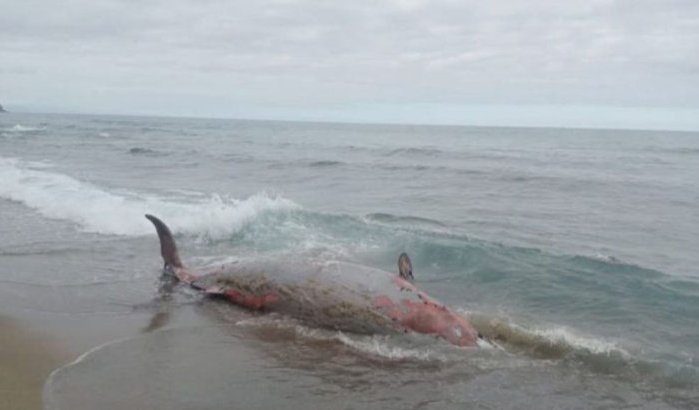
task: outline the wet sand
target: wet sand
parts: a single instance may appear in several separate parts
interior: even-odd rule
[[[17,320],[6,317],[0,316],[0,409],[25,410],[42,409],[42,403],[41,394],[44,381],[53,369],[60,365],[66,355],[61,353],[59,348],[51,343],[50,338],[40,332],[28,328]]]
[[[54,370],[74,360],[86,351],[93,347],[121,337],[135,335],[144,331],[153,317],[150,312],[140,312],[124,315],[70,315],[41,312],[14,312],[0,316],[0,409],[23,410],[43,409],[42,395],[45,381]]]

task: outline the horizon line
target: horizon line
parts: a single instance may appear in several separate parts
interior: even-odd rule
[[[617,131],[666,132],[689,133],[699,133],[699,128],[648,128],[617,126],[590,126],[542,125],[490,124],[477,124],[442,122],[401,122],[388,120],[384,121],[373,121],[299,118],[295,119],[226,116],[206,115],[151,114],[145,113],[107,113],[78,111],[50,112],[39,110],[31,110],[21,111],[8,110],[7,106],[3,104],[4,111],[0,112],[0,118],[6,114],[56,115],[101,116],[124,117],[159,118],[177,119],[246,121],[292,123],[323,124],[352,125],[381,126],[405,126],[428,127],[457,127],[480,128],[503,128],[507,129],[520,128],[528,129],[571,130]]]

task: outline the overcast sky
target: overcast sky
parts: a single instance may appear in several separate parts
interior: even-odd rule
[[[369,1],[251,0],[0,0],[0,103],[15,111],[105,113],[304,120],[501,125],[528,125],[699,129],[699,0],[579,0],[424,1],[416,0]]]

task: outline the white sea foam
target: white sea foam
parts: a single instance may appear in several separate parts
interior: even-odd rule
[[[486,335],[493,335],[507,343],[512,343],[520,345],[539,346],[559,346],[567,350],[587,351],[592,354],[620,354],[625,357],[630,355],[617,341],[586,335],[584,335],[578,331],[567,327],[555,325],[530,327],[518,324],[506,317],[494,317],[480,313],[471,312],[461,309],[456,309],[460,313],[469,317],[476,328]]]
[[[622,264],[625,263],[613,255],[609,255],[598,253],[591,257],[600,261],[616,264]]]
[[[447,357],[436,350],[428,347],[417,348],[419,347],[399,346],[396,341],[387,335],[367,335],[349,334],[335,330],[309,327],[292,318],[278,315],[267,315],[239,321],[235,324],[240,326],[261,327],[272,327],[292,331],[295,335],[307,339],[323,341],[333,341],[341,343],[351,349],[364,354],[390,360],[403,360],[434,361],[447,362]]]
[[[535,329],[528,331],[534,334],[554,343],[563,343],[579,350],[585,350],[595,354],[604,354],[619,353],[627,357],[629,354],[615,342],[582,335],[570,329],[563,327],[552,327],[550,328],[543,328]]]
[[[41,131],[45,130],[45,127],[38,127],[24,126],[20,124],[17,124],[12,127],[6,128],[5,131],[16,132],[28,132]]]
[[[289,210],[299,207],[290,200],[261,193],[242,200],[219,195],[213,195],[193,201],[182,198],[169,198],[124,191],[110,192],[102,188],[73,178],[67,175],[40,170],[24,162],[0,157],[0,198],[16,201],[34,209],[48,218],[66,220],[76,223],[85,231],[106,234],[134,236],[152,233],[152,225],[142,216],[146,213],[152,213],[166,221],[175,231],[217,238],[227,237],[264,212]]]
[[[52,371],[46,380],[44,384],[42,395],[45,402],[44,408],[49,409],[53,409],[57,407],[51,404],[51,399],[54,394],[54,383],[60,375],[62,373],[71,368],[79,365],[87,359],[102,350],[128,341],[143,337],[142,334],[138,336],[121,338],[116,340],[109,341],[94,347],[85,352],[71,362],[60,367]]]
[[[371,355],[393,360],[406,360],[435,361],[446,362],[447,358],[433,350],[426,348],[409,348],[397,346],[393,344],[383,336],[376,335],[372,336],[350,336],[340,332],[337,332],[335,339],[354,349]]]

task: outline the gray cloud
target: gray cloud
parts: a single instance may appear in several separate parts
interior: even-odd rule
[[[344,2],[276,0],[252,2],[233,1],[87,0],[50,1],[29,0],[4,4],[0,16],[0,96],[8,106],[14,101],[27,106],[54,106],[77,111],[123,112],[126,105],[132,113],[189,114],[187,105],[171,101],[185,98],[198,107],[198,115],[302,116],[336,107],[333,112],[380,105],[384,111],[407,106],[542,105],[649,107],[699,109],[699,2],[692,0],[594,0],[577,2],[508,0],[498,2],[397,0]]]

